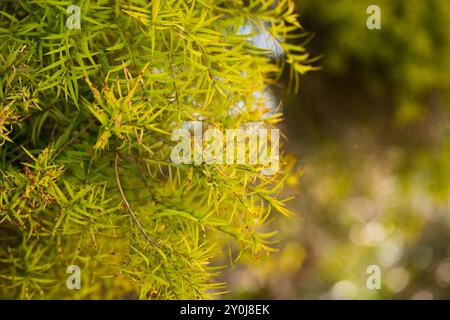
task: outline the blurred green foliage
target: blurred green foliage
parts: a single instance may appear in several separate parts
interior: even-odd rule
[[[433,94],[450,92],[450,28],[447,24],[450,18],[450,2],[443,0],[424,1],[420,0],[377,0],[345,0],[333,1],[319,0],[315,1],[297,0],[298,6],[305,19],[304,23],[318,35],[315,42],[319,43],[319,49],[325,55],[322,66],[325,72],[330,75],[340,77],[350,74],[361,82],[366,90],[373,93],[392,96],[395,100],[396,116],[400,121],[414,120],[421,116],[425,103]],[[366,28],[366,21],[369,16],[366,11],[371,4],[377,4],[381,10],[381,30],[370,30]]]
[[[443,0],[378,0],[298,0],[297,5],[304,28],[316,34],[307,49],[317,54],[323,54],[321,71],[303,80],[298,97],[283,94],[288,130],[290,152],[300,158],[305,170],[300,179],[292,177],[288,182],[297,197],[291,208],[298,214],[290,221],[278,221],[281,238],[275,257],[263,260],[260,265],[242,265],[228,277],[234,297],[273,298],[369,299],[450,299],[450,129],[449,124],[450,96],[450,2]],[[382,30],[370,30],[366,27],[367,7],[373,4],[381,6]],[[369,265],[378,265],[381,270],[381,290],[369,290],[366,286]]]

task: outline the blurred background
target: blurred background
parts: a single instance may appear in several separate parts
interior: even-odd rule
[[[450,13],[450,2],[446,0],[296,0],[297,8],[304,29],[316,35],[306,46],[313,56],[324,55],[318,63],[323,69],[302,77],[299,95],[287,94],[287,85],[276,89],[278,98],[283,101],[285,116],[286,152],[298,158],[300,177],[294,176],[288,180],[289,193],[297,195],[289,206],[297,215],[292,218],[278,218],[273,225],[278,231],[278,252],[249,263],[241,263],[226,271],[223,278],[230,292],[222,298],[247,299],[450,299]],[[381,30],[369,30],[366,25],[368,6],[373,4],[381,7]],[[377,264],[381,271],[381,290],[369,290],[365,284],[368,278],[367,267]]]

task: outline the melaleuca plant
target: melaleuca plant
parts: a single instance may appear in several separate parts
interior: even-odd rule
[[[170,154],[174,144],[170,133],[190,121],[202,119],[204,124],[223,129],[236,128],[247,122],[256,122],[271,129],[282,119],[278,110],[271,110],[261,94],[276,82],[286,64],[291,68],[294,82],[298,82],[298,75],[313,69],[303,47],[290,44],[289,39],[304,36],[290,0],[152,0],[82,0],[78,2],[50,0],[3,0],[0,6],[0,176],[0,293],[2,298],[129,298],[156,299],[208,298],[222,290],[214,278],[221,269],[213,264],[214,258],[230,255],[233,260],[243,256],[257,256],[270,250],[273,233],[267,225],[273,213],[290,214],[280,193],[290,165],[281,157],[281,170],[271,176],[263,175],[259,167],[231,164],[178,164],[171,161]],[[249,40],[264,31],[282,50],[281,56]],[[81,279],[78,287],[69,291],[67,272],[78,269]]]

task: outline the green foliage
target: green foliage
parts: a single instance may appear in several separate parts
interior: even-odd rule
[[[317,32],[318,37],[313,41],[324,55],[322,63],[324,72],[331,76],[338,77],[349,76],[361,84],[361,89],[372,95],[381,95],[391,97],[398,122],[410,122],[422,118],[431,102],[442,96],[447,100],[450,89],[450,29],[447,25],[450,17],[450,3],[445,0],[381,0],[375,1],[365,0],[359,1],[345,0],[333,1],[321,0],[315,1],[297,0],[303,18],[311,29]],[[367,8],[375,3],[381,10],[381,30],[369,30],[366,26],[366,21],[369,16],[366,12]],[[447,103],[445,108],[450,109]]]
[[[449,299],[450,187],[450,89],[450,38],[448,25],[450,2],[443,0],[376,0],[297,0],[302,25],[318,34],[307,47],[323,54],[322,70],[303,82],[302,94],[285,102],[290,143],[287,147],[297,153],[307,167],[300,184],[293,186],[300,196],[288,205],[299,214],[290,220],[280,219],[278,227],[282,244],[276,257],[255,265],[248,261],[239,268],[239,275],[229,275],[230,298],[321,299]],[[366,28],[367,7],[373,3],[381,7],[381,30],[370,30]],[[381,273],[381,290],[367,289],[368,266],[379,265]]]
[[[236,128],[246,121],[259,121],[268,127],[274,127],[281,117],[279,112],[267,117],[268,107],[255,93],[275,84],[286,62],[291,65],[294,81],[298,83],[298,75],[313,69],[303,47],[287,44],[290,38],[304,37],[290,1],[260,0],[243,1],[235,0],[126,0],[83,0],[76,3],[81,9],[81,30],[69,30],[66,26],[70,1],[46,0],[5,0],[0,4],[0,175],[0,295],[4,298],[140,298],[144,299],[205,298],[219,292],[222,285],[213,280],[219,269],[211,264],[214,258],[229,253],[233,260],[249,253],[255,256],[270,251],[273,232],[266,226],[274,210],[290,215],[280,194],[290,164],[284,160],[280,173],[270,177],[260,175],[258,168],[226,165],[176,165],[170,161],[170,132],[187,121],[202,117],[206,123],[222,128]],[[267,30],[273,38],[278,40],[284,53],[283,60],[248,40],[257,30]],[[66,267],[77,264],[81,269],[82,289],[70,291],[66,287]],[[240,34],[239,27],[248,24],[256,31],[249,34]],[[240,113],[229,114],[230,107],[244,105]]]

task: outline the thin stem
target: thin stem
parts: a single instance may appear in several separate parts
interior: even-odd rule
[[[128,211],[132,217],[143,235],[150,244],[154,247],[158,247],[158,245],[147,233],[144,229],[139,220],[134,212],[131,208],[125,196],[120,180],[118,170],[119,153],[116,152],[114,167],[115,169],[116,182],[120,193],[124,203]]]
[[[131,208],[125,196],[120,180],[118,170],[119,153],[116,150],[114,166],[115,169],[116,181],[119,191],[127,209],[133,218],[135,222],[138,226],[141,232],[148,242],[154,247],[159,247],[157,243],[149,236],[142,226],[140,222],[135,214]],[[177,294],[170,278],[168,275],[166,270],[163,265],[162,265],[158,256],[156,258],[162,266],[163,271],[165,276],[169,283],[173,293],[176,299],[179,299]]]

